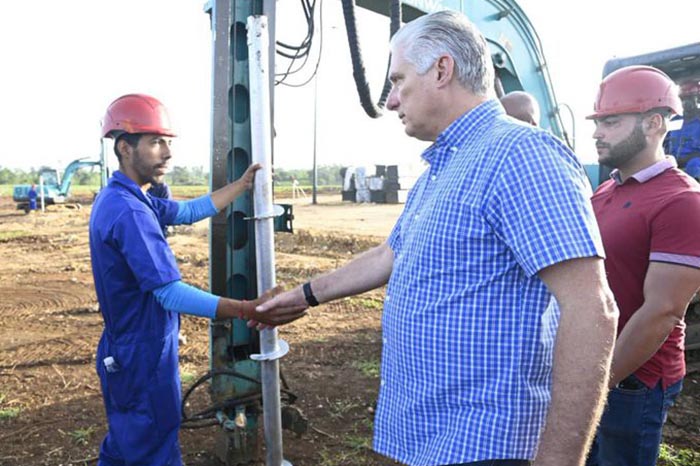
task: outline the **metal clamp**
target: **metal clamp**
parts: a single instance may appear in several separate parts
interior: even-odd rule
[[[278,343],[278,348],[274,351],[269,353],[261,354],[251,354],[250,359],[257,361],[269,361],[279,359],[286,355],[289,351],[289,344],[284,340],[280,339],[276,342]]]
[[[284,207],[278,204],[274,204],[272,212],[269,212],[261,214],[242,218],[245,220],[262,220],[279,217],[279,216],[284,215],[285,211]]]

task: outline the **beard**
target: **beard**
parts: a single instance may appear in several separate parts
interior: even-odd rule
[[[147,157],[142,154],[137,148],[134,149],[133,168],[140,179],[141,184],[152,183],[160,184],[164,179],[164,174],[161,175],[156,173],[158,166],[149,161]]]
[[[640,152],[644,150],[647,146],[647,142],[642,129],[641,120],[635,127],[632,133],[624,140],[613,146],[605,144],[598,145],[609,149],[607,156],[600,158],[599,162],[612,168],[619,168],[626,164]]]

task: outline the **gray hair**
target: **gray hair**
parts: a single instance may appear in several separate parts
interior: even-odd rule
[[[404,59],[414,66],[418,74],[425,74],[442,55],[450,55],[455,63],[455,72],[457,79],[461,85],[476,95],[486,95],[493,88],[494,72],[488,47],[482,34],[464,14],[453,11],[441,11],[423,16],[404,25],[390,40],[393,54],[401,47]]]

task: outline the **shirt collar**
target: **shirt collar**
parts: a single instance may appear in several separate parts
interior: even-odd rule
[[[635,179],[639,184],[644,183],[659,175],[669,169],[678,167],[675,157],[666,157],[665,159],[657,162],[652,165],[637,172],[629,177]],[[610,178],[614,180],[617,185],[622,185],[623,183],[618,169],[614,169],[610,174]]]
[[[121,185],[131,192],[139,198],[149,204],[150,202],[147,197],[138,185],[134,181],[118,170],[113,173],[110,184],[117,184]]]
[[[486,121],[492,120],[501,114],[505,113],[502,107],[496,99],[489,99],[463,114],[454,121],[439,135],[434,143],[423,152],[422,158],[429,163],[433,163],[439,153],[445,156],[458,151],[472,132],[474,128],[482,124]]]

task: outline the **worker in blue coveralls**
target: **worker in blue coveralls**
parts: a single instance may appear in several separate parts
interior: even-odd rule
[[[171,189],[168,184],[164,181],[158,183],[153,183],[147,192],[153,197],[172,200],[172,193]]]
[[[380,389],[374,425],[374,450],[411,466],[461,465],[480,466],[581,466],[604,404],[618,312],[605,278],[602,244],[590,200],[591,189],[580,161],[561,141],[544,130],[509,119],[494,93],[494,69],[486,40],[462,13],[445,11],[425,15],[406,24],[392,38],[389,76],[393,85],[386,107],[397,113],[408,135],[433,144],[422,153],[428,166],[410,192],[404,210],[387,241],[332,272],[320,276],[259,306],[257,316],[303,312],[313,306],[387,285],[382,322],[383,341]]]
[[[681,84],[679,93],[683,106],[683,122],[681,128],[673,131],[669,132],[664,144],[666,153],[675,157],[679,168],[687,170],[687,166],[694,158],[700,158],[700,82],[695,80],[687,82]]]
[[[32,184],[28,192],[28,206],[29,212],[34,211],[37,209],[37,198],[38,196],[36,188],[36,184],[32,183]]]
[[[687,174],[695,179],[700,181],[700,156],[692,158],[688,161],[684,169]]]
[[[172,192],[170,186],[163,180],[158,183],[152,183],[150,188],[146,191],[150,196],[162,199],[172,200]],[[164,236],[170,236],[169,227],[165,226],[163,229]]]
[[[251,188],[258,165],[251,165],[239,179],[212,193],[190,201],[178,202],[147,196],[146,191],[152,183],[161,181],[171,158],[171,143],[174,136],[166,109],[156,98],[142,94],[129,94],[116,99],[108,108],[103,122],[102,136],[114,139],[119,168],[110,179],[108,186],[99,193],[92,208],[89,226],[90,251],[96,292],[104,322],[104,330],[97,349],[96,368],[101,384],[109,430],[101,446],[98,464],[102,466],[161,465],[177,466],[182,464],[178,438],[181,415],[181,388],[178,370],[178,333],[180,312],[212,319],[244,318],[254,311],[252,306],[269,298],[273,292],[269,291],[257,300],[246,302],[216,296],[183,283],[174,256],[162,232],[163,225],[192,223],[215,214],[227,206],[238,196]]]

